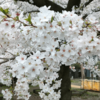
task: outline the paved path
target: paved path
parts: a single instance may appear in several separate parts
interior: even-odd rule
[[[81,89],[81,86],[75,85],[71,85],[72,88],[77,88]]]

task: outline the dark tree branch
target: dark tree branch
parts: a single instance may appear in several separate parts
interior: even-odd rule
[[[41,7],[46,5],[47,7],[50,6],[51,6],[50,10],[53,10],[57,12],[58,11],[59,12],[63,12],[61,11],[65,9],[64,8],[51,1],[47,0],[33,0],[34,3],[32,3],[38,7]],[[15,0],[18,1],[25,1],[30,3],[29,0]]]
[[[5,63],[11,60],[13,60],[17,57],[14,57],[10,58],[5,58],[5,60],[1,62],[0,63],[1,64]]]
[[[73,6],[79,7],[80,3],[80,0],[69,0],[67,7],[67,8],[64,9],[64,8],[51,1],[47,0],[33,0],[34,3],[32,3],[38,7],[41,7],[46,5],[47,7],[50,6],[51,6],[50,10],[53,10],[57,12],[58,10],[58,12],[62,12],[62,10],[64,10],[71,11]],[[15,0],[18,1],[25,1],[30,3],[29,0]]]
[[[99,36],[100,38],[100,31],[97,31],[97,36]]]
[[[89,14],[85,14],[82,18],[83,19],[85,19],[88,15]]]
[[[72,11],[73,6],[78,7],[79,7],[80,3],[81,0],[69,0],[66,10],[68,11]]]
[[[100,9],[95,10],[97,9],[91,11],[94,12],[99,12],[100,10]]]
[[[35,12],[41,12],[38,10],[31,10],[33,11],[28,11],[23,14],[25,14]]]

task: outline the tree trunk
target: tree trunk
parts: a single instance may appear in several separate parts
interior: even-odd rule
[[[81,64],[80,68],[81,66],[81,78],[84,79],[85,77],[84,69],[83,68],[83,64]]]
[[[60,100],[71,100],[71,93],[72,95],[71,91],[71,87],[70,74],[70,70],[69,66],[61,65],[61,68],[59,72],[58,71],[59,75],[59,79],[62,79],[61,85],[60,90],[61,88],[61,96]]]

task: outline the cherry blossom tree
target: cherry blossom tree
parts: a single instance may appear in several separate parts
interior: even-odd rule
[[[84,62],[85,57],[94,55],[98,55],[100,51],[100,40],[99,36],[100,28],[100,19],[98,15],[100,10],[99,5],[100,0],[50,0],[5,0],[1,0],[0,3],[0,41],[0,82],[8,86],[12,85],[12,77],[17,77],[18,79],[13,93],[18,96],[18,99],[22,99],[29,100],[30,94],[28,91],[30,82],[34,86],[39,85],[41,90],[39,93],[40,97],[44,100],[71,100],[71,90],[70,75],[69,77],[70,70],[69,66],[74,63],[78,62],[80,63]],[[12,95],[9,90],[2,90],[2,93],[6,99],[6,100],[11,99]],[[96,4],[96,7],[93,5]]]

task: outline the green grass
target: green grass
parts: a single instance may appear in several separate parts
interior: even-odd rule
[[[94,97],[98,98],[100,96],[100,92],[94,92],[88,91],[83,94],[79,96],[80,95],[71,96],[74,97],[80,97],[82,99],[86,99],[90,97]],[[83,91],[84,90],[80,89],[72,88],[71,90],[75,92],[79,92],[79,93]]]
[[[4,97],[3,96],[0,92],[0,97]]]
[[[88,92],[84,95],[87,95],[93,97],[99,97],[99,94],[95,92]]]

